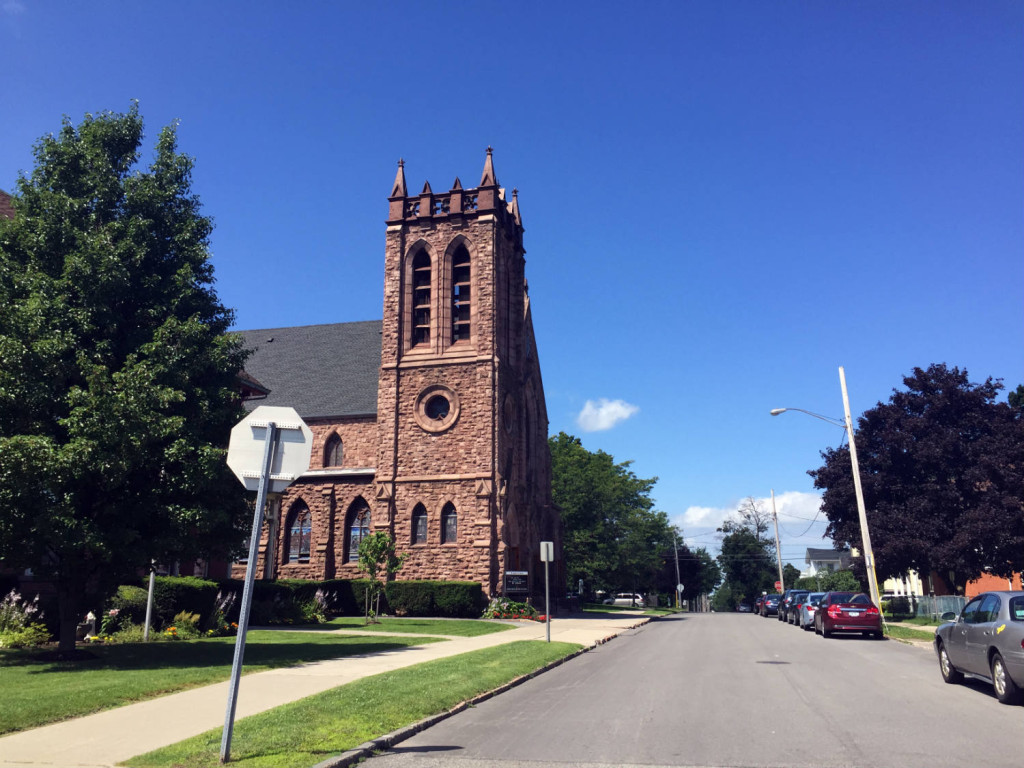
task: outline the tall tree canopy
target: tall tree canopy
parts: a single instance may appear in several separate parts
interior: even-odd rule
[[[59,134],[43,137],[35,146],[35,169],[20,179],[13,199],[14,219],[0,221],[0,509],[0,563],[7,567],[28,568],[55,583],[59,602],[62,653],[73,649],[75,627],[86,589],[100,589],[136,573],[151,562],[215,552],[243,538],[244,496],[225,465],[223,448],[231,427],[242,415],[235,378],[246,358],[238,340],[226,334],[233,316],[217,299],[207,243],[212,228],[190,186],[192,159],[177,152],[174,127],[160,131],[149,171],[136,171],[144,125],[134,104],[126,114],[88,115],[78,128],[65,118]]]
[[[970,382],[967,371],[937,363],[924,370],[917,368],[903,380],[905,390],[895,390],[887,404],[880,403],[861,416],[855,436],[870,532],[879,580],[914,569],[924,577],[934,570],[960,591],[985,569],[1003,577],[1024,566],[1024,422],[1009,404],[995,401],[1003,385],[990,378],[979,384]],[[822,510],[830,522],[827,534],[839,545],[860,546],[861,535],[853,487],[848,446],[823,452],[824,465],[809,473],[823,493]]]
[[[774,591],[774,583],[778,578],[774,541],[767,536],[770,517],[757,501],[750,497],[741,504],[734,516],[726,520],[718,530],[722,534],[720,554],[718,558],[724,577],[720,595],[716,594],[716,608],[722,609],[727,607],[723,602],[735,603],[752,600],[763,591]]]
[[[673,547],[673,533],[665,513],[654,510],[650,493],[657,479],[640,479],[630,470],[630,462],[616,463],[612,456],[602,451],[590,452],[583,447],[579,439],[563,432],[549,439],[552,461],[553,500],[561,509],[567,581],[571,589],[581,578],[588,590],[646,590],[654,587],[664,552]]]

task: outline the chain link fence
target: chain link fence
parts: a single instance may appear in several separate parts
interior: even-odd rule
[[[917,598],[916,616],[934,619],[940,618],[944,613],[951,612],[958,615],[966,603],[966,598],[962,596],[950,595],[942,596],[923,596]]]

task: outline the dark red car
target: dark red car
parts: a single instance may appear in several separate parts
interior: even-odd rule
[[[844,592],[828,592],[822,598],[815,613],[814,624],[815,633],[827,638],[834,632],[857,632],[879,639],[883,638],[881,612],[864,593]]]

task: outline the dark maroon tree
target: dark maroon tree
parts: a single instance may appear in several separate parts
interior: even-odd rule
[[[967,371],[937,363],[926,370],[916,368],[903,381],[905,390],[894,390],[888,403],[880,403],[859,418],[856,439],[869,524],[879,580],[915,569],[924,577],[934,570],[959,591],[984,571],[1005,577],[1024,568],[1024,424],[1007,402],[996,402],[1003,384],[990,378],[980,384],[970,382]],[[827,534],[837,543],[860,547],[861,538],[847,446],[822,452],[825,465],[809,472],[818,488],[824,491],[822,510],[830,522]]]

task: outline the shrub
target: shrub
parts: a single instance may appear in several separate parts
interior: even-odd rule
[[[233,634],[237,631],[237,623],[229,621],[229,616],[238,598],[238,592],[225,592],[218,591],[214,603],[214,607],[209,616],[202,626],[206,636],[221,636]]]
[[[385,592],[389,605],[396,615],[413,616],[433,616],[451,618],[477,618],[487,603],[480,584],[475,582],[465,582],[410,580],[389,582],[386,586]]]
[[[155,578],[154,591],[154,622],[160,626],[167,626],[176,614],[183,612],[197,614],[201,624],[205,622],[213,611],[219,587],[216,582],[193,577],[169,577],[159,576]],[[144,622],[144,614],[136,622],[140,623]]]
[[[41,646],[49,641],[51,636],[45,625],[39,622],[33,622],[21,628],[0,631],[0,648],[24,648]]]
[[[13,588],[0,603],[0,633],[15,632],[23,629],[35,620],[44,618],[38,607],[39,598],[37,594],[32,601],[27,601]]]
[[[440,582],[435,584],[434,598],[437,616],[457,618],[474,618],[478,617],[487,604],[487,600],[479,583],[473,582]]]
[[[483,614],[482,618],[511,619],[533,619],[536,615],[536,611],[533,606],[526,603],[515,602],[505,597],[499,597],[491,600]]]

